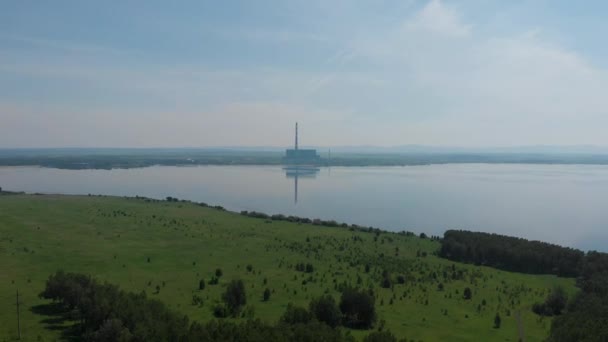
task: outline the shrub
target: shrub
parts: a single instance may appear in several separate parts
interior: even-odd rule
[[[241,309],[246,303],[246,295],[245,288],[244,284],[242,280],[232,280],[228,285],[225,292],[222,297],[225,304],[230,313],[233,317],[237,316]]]
[[[470,288],[468,287],[467,286],[464,290],[463,294],[463,298],[466,300],[470,300],[472,297],[472,292]]]
[[[268,301],[270,298],[271,293],[270,289],[266,288],[263,293],[263,301]]]
[[[330,295],[325,295],[318,298],[311,300],[309,307],[310,312],[317,320],[326,324],[333,328],[339,325],[341,320],[341,314],[340,310],[337,305],[335,299]]]
[[[497,312],[494,319],[494,328],[496,329],[500,328],[501,324],[501,318],[499,314]]]
[[[366,336],[363,340],[363,342],[397,342],[397,338],[389,331],[375,331]]]
[[[288,324],[305,324],[311,321],[312,317],[311,313],[307,309],[300,307],[292,305],[294,304],[289,303],[284,314],[280,317],[280,322]]]
[[[356,329],[368,329],[372,327],[377,318],[375,308],[375,302],[373,297],[365,291],[351,288],[347,288],[342,293],[339,307],[344,317],[344,324],[349,327]]]

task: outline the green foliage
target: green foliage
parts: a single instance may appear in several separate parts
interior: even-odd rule
[[[495,317],[494,318],[494,327],[495,329],[499,329],[501,326],[501,318],[499,314],[500,313],[496,313]]]
[[[555,342],[586,341],[605,341],[608,335],[608,254],[595,252],[589,252],[585,257],[578,284],[582,291],[575,296],[568,306],[566,313],[555,318],[552,322],[548,341]],[[555,300],[560,304],[561,300]]]
[[[239,314],[242,307],[246,304],[247,300],[244,282],[240,280],[232,280],[228,285],[225,292],[222,297],[223,300],[227,308],[232,316],[235,317]]]
[[[444,237],[441,242],[440,256],[453,260],[491,266],[510,271],[537,274],[554,274],[560,276],[573,277],[578,275],[584,255],[582,251],[537,241],[529,241],[525,239],[501,235],[477,232],[449,230],[444,233]]]
[[[376,321],[377,317],[374,298],[366,291],[352,288],[347,288],[342,293],[342,294],[339,306],[344,318],[344,325],[354,329],[370,329]]]
[[[280,318],[280,322],[293,325],[298,324],[305,324],[311,321],[313,316],[309,311],[304,308],[296,306],[290,303],[289,303],[284,313]]]
[[[466,300],[471,300],[472,298],[472,290],[468,287],[466,287],[463,292],[463,298]]]
[[[555,287],[547,297],[544,303],[535,303],[532,308],[533,312],[539,315],[548,316],[560,315],[566,306],[567,302],[567,295],[562,287],[557,286],[559,287]]]
[[[363,340],[363,342],[397,342],[397,338],[389,331],[375,331],[366,336]]]
[[[310,302],[309,307],[310,312],[317,320],[326,324],[333,328],[339,325],[341,321],[342,316],[340,311],[333,296],[329,295],[325,295],[318,298],[314,299]]]
[[[271,292],[269,288],[266,288],[263,293],[263,301],[269,301],[271,294]]]

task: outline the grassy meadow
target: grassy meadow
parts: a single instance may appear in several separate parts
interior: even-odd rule
[[[377,327],[383,326],[400,338],[416,341],[518,341],[521,333],[526,341],[541,341],[547,334],[551,321],[537,317],[530,310],[532,303],[542,301],[554,285],[560,285],[573,294],[574,280],[551,276],[511,273],[489,268],[451,262],[433,255],[439,247],[439,242],[403,234],[354,231],[347,228],[335,228],[253,218],[191,203],[112,197],[43,195],[0,195],[0,341],[11,341],[17,338],[16,302],[15,293],[19,291],[21,298],[21,334],[24,341],[60,341],[62,327],[72,323],[50,319],[36,310],[47,301],[38,298],[48,276],[59,269],[87,274],[134,292],[145,291],[150,298],[156,298],[193,320],[205,321],[213,318],[212,307],[219,301],[225,284],[238,277],[245,282],[248,298],[246,311],[252,316],[271,322],[277,321],[289,302],[307,307],[309,300],[326,292],[339,297],[339,288],[348,285],[373,288],[376,295]],[[381,288],[382,273],[386,270],[392,275],[392,288]],[[296,271],[297,263],[311,263],[315,270],[311,273]],[[218,268],[223,271],[217,285],[208,284]],[[464,300],[463,293],[466,286],[472,289],[472,300]],[[266,288],[271,289],[270,301],[264,302],[261,296]],[[493,327],[496,313],[500,314],[502,323],[499,329]],[[203,305],[193,305],[194,295],[202,297]],[[352,331],[353,336],[363,337],[368,332]],[[207,283],[204,290],[198,290],[201,278]],[[400,276],[406,281],[402,285],[396,279]]]

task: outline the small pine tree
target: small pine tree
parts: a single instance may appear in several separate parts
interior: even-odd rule
[[[470,288],[468,287],[464,289],[464,291],[463,296],[465,300],[470,300],[472,297],[472,292]]]
[[[500,328],[501,324],[501,318],[499,314],[500,313],[496,313],[496,315],[494,319],[494,328],[496,329]]]
[[[263,293],[263,301],[267,302],[270,298],[271,293],[270,289],[266,288]]]

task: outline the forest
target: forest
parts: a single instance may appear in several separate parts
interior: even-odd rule
[[[575,277],[579,275],[579,270],[585,254],[582,251],[539,241],[530,241],[525,239],[495,234],[457,230],[449,230],[444,233],[439,252],[440,256],[451,260],[493,267],[508,271],[535,274],[552,274],[564,277]]]

